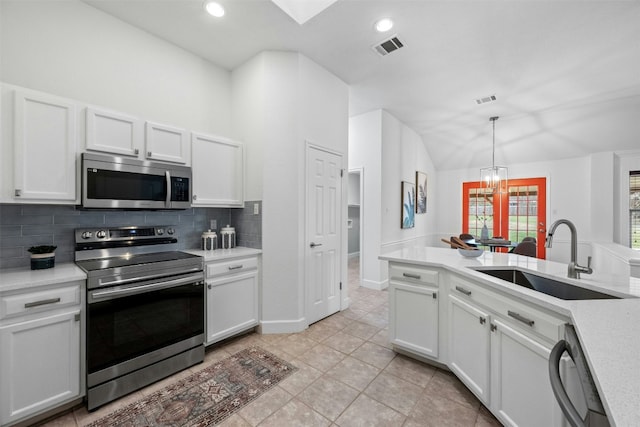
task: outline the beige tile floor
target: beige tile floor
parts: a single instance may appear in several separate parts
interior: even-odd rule
[[[382,426],[386,427],[399,426],[409,427],[424,426],[500,426],[500,424],[451,373],[394,353],[387,342],[388,293],[359,287],[359,268],[356,258],[350,261],[349,286],[351,301],[350,308],[314,324],[300,334],[262,335],[251,333],[208,348],[204,363],[191,368],[103,407],[92,413],[80,407],[45,423],[47,427],[81,427],[170,383],[181,377],[189,375],[215,361],[225,358],[250,345],[257,345],[283,358],[298,367],[298,371],[220,424],[225,427],[272,426],[282,427],[295,426]]]

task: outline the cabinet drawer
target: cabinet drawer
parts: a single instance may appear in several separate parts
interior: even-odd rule
[[[409,281],[415,283],[420,283],[434,286],[438,286],[438,272],[431,270],[399,264],[391,264],[389,267],[389,280],[396,280]]]
[[[258,265],[258,261],[257,257],[249,257],[251,258],[234,259],[234,260],[214,262],[208,263],[206,267],[206,274],[207,278],[215,277],[216,276],[234,273],[243,272],[248,270],[257,269]]]
[[[81,301],[80,298],[80,285],[73,285],[64,287],[20,294],[0,297],[0,319],[26,314],[46,311],[68,306],[79,305]]]
[[[469,282],[457,277],[453,277],[451,283],[451,294],[468,298],[485,307],[509,322],[522,328],[528,331],[534,332],[554,343],[561,337],[562,329],[564,325],[568,320],[557,317],[547,313],[543,309],[539,309],[528,304],[514,299],[483,287]]]

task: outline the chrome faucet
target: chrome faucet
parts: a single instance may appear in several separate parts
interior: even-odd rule
[[[587,267],[581,266],[577,263],[577,232],[573,223],[566,219],[560,219],[553,223],[551,226],[546,239],[545,248],[551,248],[552,246],[553,235],[556,229],[560,224],[564,224],[568,226],[571,233],[571,260],[568,266],[568,278],[580,278],[580,273],[591,274],[593,271],[591,267],[591,256],[588,257],[588,263]]]

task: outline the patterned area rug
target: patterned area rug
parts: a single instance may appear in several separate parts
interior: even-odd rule
[[[89,427],[125,426],[129,427],[156,426],[177,426],[201,427],[214,425],[222,421],[297,370],[297,368],[272,354],[258,347],[252,347],[244,350],[142,399],[116,411],[90,424]]]

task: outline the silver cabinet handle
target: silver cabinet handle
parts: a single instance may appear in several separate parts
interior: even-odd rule
[[[152,152],[150,151],[147,152],[147,157],[152,157]]]
[[[208,289],[212,289],[212,285],[210,284],[208,284],[207,287]]]
[[[137,155],[139,154],[139,149],[137,148],[134,149],[134,154]]]
[[[192,198],[194,201],[197,200],[197,196],[195,193],[192,197]]]
[[[241,269],[243,267],[242,263],[241,265],[229,266],[228,269],[229,270]]]
[[[312,248],[319,246],[322,246],[322,243],[317,244],[313,242],[311,242],[310,245],[311,249]]]
[[[421,277],[420,275],[408,273],[403,273],[403,277],[405,277],[419,280]]]
[[[33,307],[45,305],[57,303],[61,301],[62,300],[58,297],[59,298],[54,298],[37,301],[24,304],[24,308],[31,308]]]
[[[462,287],[458,286],[456,286],[456,290],[464,294],[465,295],[470,296],[472,292]]]
[[[19,189],[15,189],[14,192],[15,197],[20,197],[21,195],[21,190]]]
[[[483,325],[486,323],[486,319],[485,317],[481,317],[480,315],[479,319],[479,323]]]
[[[519,313],[508,310],[508,316],[509,316],[521,322],[526,324],[531,327],[533,327],[534,323],[535,323],[534,320],[529,319],[519,314]]]
[[[437,299],[437,294],[435,293],[433,293],[432,296],[433,299]]]

